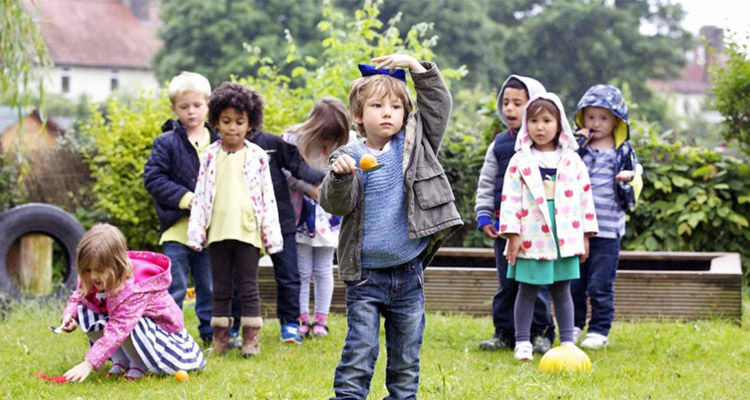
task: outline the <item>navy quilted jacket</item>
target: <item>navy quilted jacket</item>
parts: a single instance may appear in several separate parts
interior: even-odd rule
[[[145,188],[154,199],[156,211],[159,219],[161,231],[165,231],[181,218],[189,216],[189,210],[179,209],[179,201],[186,193],[194,191],[200,166],[200,161],[193,145],[188,141],[186,129],[177,121],[170,119],[162,125],[162,133],[154,140],[151,153],[145,165],[143,175]],[[210,139],[212,143],[220,137],[207,124],[210,134]]]

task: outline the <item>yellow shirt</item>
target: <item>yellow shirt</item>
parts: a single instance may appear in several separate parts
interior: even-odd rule
[[[166,230],[162,233],[159,243],[160,245],[166,242],[171,241],[177,242],[184,245],[187,245],[188,238],[187,234],[189,218],[187,216],[181,218]],[[210,140],[210,133],[207,128],[204,128],[204,134],[202,138],[199,142],[190,142],[195,150],[199,158],[200,159],[205,151],[211,143]],[[180,199],[179,206],[180,209],[189,209],[189,206],[194,196],[194,192],[188,192]]]
[[[213,202],[211,221],[208,232],[207,245],[224,240],[236,240],[250,244],[259,249],[263,250],[263,243],[250,195],[242,173],[242,168],[246,161],[247,152],[244,146],[241,150],[231,153],[220,150],[216,160],[216,192]]]

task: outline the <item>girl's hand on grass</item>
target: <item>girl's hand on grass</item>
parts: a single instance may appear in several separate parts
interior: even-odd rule
[[[78,324],[74,317],[71,315],[65,315],[62,320],[63,326],[62,330],[67,333],[69,333],[73,331],[77,328]]]
[[[67,380],[73,382],[83,382],[87,377],[94,369],[93,365],[85,360],[68,371],[64,375]]]
[[[628,170],[624,170],[622,171],[616,175],[616,181],[619,182],[629,182],[633,180],[634,176],[634,171]]]
[[[427,71],[415,58],[409,55],[401,54],[392,54],[373,58],[371,61],[376,64],[376,69],[387,68],[392,72],[394,68],[408,68],[413,73],[423,73]]]
[[[498,237],[498,233],[496,229],[493,224],[487,224],[482,227],[482,231],[486,237],[491,239],[495,239]]]
[[[330,169],[335,173],[341,175],[349,174],[353,173],[357,171],[356,161],[350,156],[346,154],[344,154],[335,160]]]
[[[508,237],[508,245],[507,249],[506,258],[509,264],[515,265],[516,261],[516,257],[522,245],[519,234],[509,234]]]

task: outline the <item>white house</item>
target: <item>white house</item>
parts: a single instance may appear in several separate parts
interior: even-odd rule
[[[74,100],[85,94],[93,101],[104,101],[114,91],[137,95],[142,90],[157,90],[160,86],[149,62],[161,45],[156,33],[160,21],[158,17],[158,2],[149,0],[38,0],[28,7],[34,15],[55,66],[45,76],[45,87],[48,93],[55,93]]]
[[[686,56],[686,64],[682,71],[680,77],[670,81],[658,81],[654,80],[649,82],[653,88],[666,95],[676,115],[684,117],[701,117],[711,124],[721,123],[723,117],[716,111],[711,109],[710,103],[711,89],[712,85],[709,78],[708,69],[713,59],[705,55],[705,43],[699,39],[694,48]],[[713,50],[716,62],[723,62],[723,29],[711,26],[705,26],[700,29],[700,36],[706,39]]]

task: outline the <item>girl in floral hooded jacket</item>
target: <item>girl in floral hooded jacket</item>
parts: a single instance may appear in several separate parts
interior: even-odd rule
[[[505,176],[500,209],[500,235],[509,241],[504,252],[509,263],[508,277],[520,282],[514,310],[516,348],[514,354],[517,360],[531,360],[533,356],[529,333],[535,299],[541,285],[550,285],[562,345],[575,346],[573,342],[573,307],[570,292],[570,281],[579,277],[579,262],[584,262],[588,252],[588,238],[598,232],[598,228],[589,178],[585,165],[575,151],[578,147],[566,118],[560,99],[554,93],[545,93],[532,97],[524,110],[523,121],[516,144],[516,153],[511,159]]]

